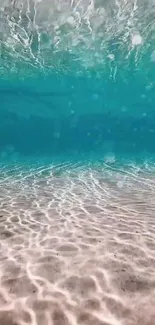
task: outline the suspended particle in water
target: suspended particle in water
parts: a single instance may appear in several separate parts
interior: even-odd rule
[[[153,51],[151,55],[151,62],[155,62],[155,51]]]
[[[54,132],[53,136],[54,134],[54,138],[59,139],[60,137],[60,132]]]
[[[96,101],[97,100],[99,99],[99,95],[95,93],[92,95],[92,99]]]
[[[75,113],[74,109],[71,109],[70,114],[72,115],[76,114]]]
[[[117,186],[119,189],[123,188],[124,184],[124,182],[122,181],[117,181]]]
[[[151,83],[150,83],[144,88],[148,91],[149,91],[153,88],[153,84]]]
[[[105,163],[110,163],[111,164],[115,163],[115,154],[113,153],[107,153],[104,157],[104,158]]]
[[[124,112],[128,111],[127,110],[127,107],[126,106],[122,106],[122,107],[121,111]]]

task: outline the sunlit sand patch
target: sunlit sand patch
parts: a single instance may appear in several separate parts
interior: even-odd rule
[[[0,324],[7,325],[24,325],[28,324],[39,325],[75,325],[79,324],[90,325],[154,325],[155,321],[155,226],[154,219],[155,203],[154,199],[155,191],[153,169],[143,168],[139,169],[134,166],[128,166],[128,168],[115,168],[107,165],[98,167],[87,166],[83,167],[64,165],[60,172],[56,172],[57,167],[30,168],[26,171],[23,167],[18,166],[13,174],[9,168],[1,168],[0,191]],[[123,186],[117,186],[120,181]]]

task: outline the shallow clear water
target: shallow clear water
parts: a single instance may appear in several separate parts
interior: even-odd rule
[[[3,0],[1,4],[0,17],[1,24],[0,31],[0,48],[1,52],[0,63],[0,147],[1,157],[15,158],[23,156],[51,156],[67,154],[76,156],[93,152],[98,152],[102,157],[109,152],[116,156],[120,154],[133,154],[145,155],[154,153],[155,125],[154,101],[155,93],[154,75],[155,71],[154,13],[155,9],[153,1],[87,1],[20,1],[9,1]]]
[[[155,173],[155,113],[154,109],[155,95],[155,0],[62,0],[0,0],[0,7],[0,324],[15,325],[155,325],[155,277],[154,273],[155,251],[154,199],[155,195],[154,177]]]

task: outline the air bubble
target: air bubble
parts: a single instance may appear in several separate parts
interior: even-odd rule
[[[112,61],[116,60],[115,59],[115,55],[113,54],[109,54],[107,57]]]
[[[67,18],[68,25],[69,24],[73,26],[75,25],[75,21],[73,17],[71,16]]]
[[[135,34],[132,38],[132,45],[135,46],[142,44],[142,36],[141,38],[140,34]]]

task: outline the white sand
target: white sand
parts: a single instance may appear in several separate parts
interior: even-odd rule
[[[34,175],[34,171],[24,172],[19,167],[14,175],[1,169],[0,188],[0,325],[93,325],[155,325],[155,184],[153,174],[146,171],[137,175],[135,167],[122,172],[111,170],[104,170],[75,168],[69,169],[61,173],[55,170],[53,174],[43,175],[41,167]]]

